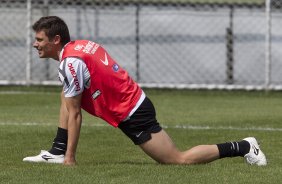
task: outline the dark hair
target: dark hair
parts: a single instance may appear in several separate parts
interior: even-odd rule
[[[45,33],[51,41],[56,35],[59,35],[61,37],[61,41],[62,45],[63,46],[70,41],[70,36],[69,32],[68,27],[64,21],[60,18],[56,16],[45,16],[47,17],[42,17],[37,21],[34,23],[32,27],[35,32],[44,31]]]

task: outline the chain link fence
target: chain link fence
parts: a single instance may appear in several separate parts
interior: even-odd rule
[[[29,85],[34,84],[59,85],[57,72],[58,62],[51,59],[39,59],[36,51],[31,47],[34,39],[34,34],[30,28],[32,24],[42,16],[55,15],[64,19],[69,27],[72,39],[90,39],[104,46],[120,65],[124,67],[137,82],[146,87],[196,88],[221,89],[282,89],[282,0],[253,1],[242,3],[242,1],[229,1],[217,3],[210,2],[184,1],[179,2],[159,1],[146,2],[142,1],[108,1],[86,0],[82,1],[50,0],[20,0],[16,1],[0,0],[0,65],[0,84],[4,85],[13,84]]]

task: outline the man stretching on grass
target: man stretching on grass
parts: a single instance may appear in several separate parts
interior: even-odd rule
[[[114,127],[118,127],[122,131],[137,145],[148,155],[157,162],[165,164],[196,164],[207,163],[225,157],[234,157],[239,156],[244,157],[249,164],[262,165],[268,164],[264,154],[260,149],[258,144],[255,138],[251,137],[246,138],[238,142],[229,142],[220,144],[208,145],[199,145],[185,151],[179,151],[174,144],[168,135],[160,126],[156,119],[156,114],[153,104],[143,91],[121,66],[117,64],[113,58],[98,44],[94,42],[86,40],[82,40],[70,41],[70,37],[68,28],[64,21],[58,17],[55,16],[41,17],[33,26],[35,33],[35,41],[33,45],[37,50],[40,58],[52,58],[60,62],[59,70],[59,78],[63,85],[63,89],[61,95],[61,102],[59,122],[59,126],[52,147],[49,151],[41,151],[40,155],[24,158],[23,161],[32,162],[61,163],[68,165],[75,165],[76,161],[75,157],[80,131],[82,121],[81,108],[93,115],[101,118]]]

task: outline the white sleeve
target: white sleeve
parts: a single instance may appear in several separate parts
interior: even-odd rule
[[[81,59],[72,57],[69,57],[64,60],[60,63],[59,70],[59,78],[63,85],[63,89],[64,91],[65,97],[71,97],[76,96],[82,93],[84,89],[90,80],[90,75],[86,65]]]

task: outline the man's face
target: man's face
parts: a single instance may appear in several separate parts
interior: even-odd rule
[[[43,30],[35,33],[35,42],[33,43],[33,47],[37,49],[40,58],[54,58],[54,57],[56,54],[54,41],[50,41],[49,39]]]

